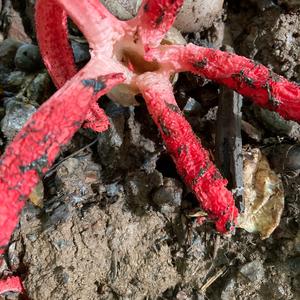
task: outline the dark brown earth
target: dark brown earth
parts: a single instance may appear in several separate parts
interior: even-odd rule
[[[300,131],[297,124],[283,121],[275,115],[268,116],[243,99],[243,120],[253,126],[255,132],[242,131],[243,146],[260,148],[268,154],[273,169],[282,176],[285,190],[285,207],[279,226],[267,240],[261,240],[258,234],[252,234],[238,228],[234,235],[224,236],[217,234],[211,221],[198,226],[195,218],[190,216],[197,205],[193,196],[180,179],[142,100],[139,107],[122,108],[105,98],[102,104],[111,120],[111,126],[108,131],[98,135],[82,128],[59,157],[56,164],[43,180],[44,193],[40,192],[39,198],[43,198],[43,208],[28,202],[22,214],[19,226],[13,235],[6,259],[6,265],[0,267],[0,277],[12,273],[22,276],[29,298],[34,300],[79,299],[89,300],[104,299],[165,299],[192,300],[300,299],[300,217],[299,204],[300,178],[299,147]],[[218,31],[220,21],[225,23],[225,37],[222,44],[238,53],[259,61],[285,77],[300,83],[300,8],[275,1],[231,1],[225,1],[223,21],[218,20],[210,30],[186,35],[186,40],[208,46],[218,46],[223,32]],[[32,70],[21,70],[15,66],[15,54],[21,43],[5,38],[0,45],[1,139],[2,149],[18,130],[25,120],[54,90],[45,71],[40,68],[38,59],[31,62]],[[220,97],[220,87],[188,74],[181,74],[175,86],[176,96],[188,119],[206,147],[215,153],[216,106]],[[35,44],[32,16],[33,1],[15,2],[14,7],[23,20],[27,35]],[[84,63],[88,58],[87,45],[72,41],[77,63]],[[281,145],[295,145],[287,164],[286,152],[289,147]],[[18,295],[10,293],[0,299],[18,299]],[[79,35],[75,28],[71,28],[72,35]]]

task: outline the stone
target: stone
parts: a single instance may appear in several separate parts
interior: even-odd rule
[[[253,261],[243,265],[240,269],[239,271],[240,273],[241,274],[252,282],[260,282],[265,276],[265,271],[262,262],[259,260],[255,260]]]

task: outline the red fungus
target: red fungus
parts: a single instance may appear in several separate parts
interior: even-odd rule
[[[20,212],[27,198],[44,173],[49,169],[59,152],[61,146],[69,142],[73,135],[80,127],[85,117],[92,102],[97,100],[98,97],[104,94],[114,85],[121,82],[123,78],[122,74],[109,75],[97,77],[97,81],[101,84],[101,89],[95,92],[93,87],[90,87],[86,78],[95,78],[95,74],[94,69],[95,63],[91,61],[88,65],[69,81],[44,104],[39,109],[30,119],[7,148],[0,162],[0,193],[1,197],[0,214],[0,254],[3,254],[12,233],[18,221]]]
[[[22,282],[20,278],[16,276],[11,276],[13,277],[8,277],[8,278],[4,280],[0,280],[0,295],[9,292],[13,292],[20,293],[24,292],[24,288]]]
[[[44,104],[39,109],[30,119],[8,147],[1,158],[0,165],[0,193],[1,197],[0,204],[0,265],[1,263],[1,256],[5,251],[10,239],[10,237],[18,222],[20,212],[24,205],[26,200],[34,187],[53,163],[62,145],[68,143],[74,134],[80,127],[85,117],[92,102],[97,100],[99,96],[103,95],[116,84],[121,82],[123,78],[122,74],[109,75],[97,77],[97,82],[101,85],[101,89],[95,93],[94,88],[89,86],[85,78],[95,78],[94,68],[95,64],[91,61],[88,65],[69,81]],[[1,284],[6,283],[9,278],[4,281],[0,281]]]
[[[228,87],[249,98],[259,105],[275,111],[287,119],[300,121],[300,87],[295,83],[290,82],[283,77],[276,74],[264,66],[244,57],[214,49],[196,46],[192,44],[184,46],[177,45],[169,46],[160,46],[159,48],[151,50],[145,55],[148,60],[155,60],[166,69],[175,72],[180,72],[189,71],[215,81]]]
[[[85,120],[84,126],[100,132],[108,127],[108,119],[96,102],[98,98],[123,80],[122,87],[136,93],[142,93],[149,111],[158,127],[179,173],[194,192],[200,204],[208,213],[209,217],[215,220],[218,232],[226,232],[233,227],[238,213],[232,195],[225,187],[227,182],[221,175],[210,160],[208,152],[202,147],[200,141],[194,134],[190,126],[181,113],[175,101],[169,79],[175,72],[190,71],[223,84],[254,100],[258,104],[277,111],[290,119],[299,120],[300,87],[271,72],[266,68],[240,56],[216,50],[198,47],[194,45],[180,46],[159,46],[165,34],[171,26],[184,0],[144,0],[138,13],[134,19],[124,22],[118,20],[108,12],[99,0],[36,0],[37,37],[45,64],[55,84],[60,90],[49,99],[27,123],[11,144],[7,148],[1,159],[0,170],[0,254],[3,254],[9,242],[10,236],[18,221],[18,216],[29,194],[43,174],[51,165],[59,151],[61,145],[66,144]],[[67,15],[71,18],[88,40],[91,51],[91,60],[84,69],[77,72],[67,37]]]
[[[118,71],[127,75],[124,83],[131,87],[136,93],[141,92],[145,98],[148,109],[161,132],[162,136],[179,172],[183,177],[185,181],[193,190],[200,204],[208,212],[209,217],[217,221],[216,226],[218,231],[225,232],[233,228],[238,212],[235,207],[233,198],[230,192],[225,188],[227,181],[223,179],[209,158],[209,153],[202,147],[198,138],[194,135],[190,126],[181,114],[174,98],[169,79],[173,75],[173,70],[151,61],[147,63],[144,58],[148,51],[154,47],[159,46],[164,36],[174,21],[183,1],[144,1],[136,17],[129,21],[123,22],[110,15],[98,0],[89,0],[84,4],[85,8],[83,13],[77,14],[83,4],[78,0],[71,3],[65,0],[38,0],[36,10],[37,34],[42,55],[49,71],[58,88],[73,73],[75,68],[71,50],[64,51],[67,44],[67,32],[59,35],[60,40],[54,45],[52,41],[57,38],[56,32],[66,31],[66,25],[56,21],[47,14],[55,3],[60,3],[59,10],[67,12],[86,37],[92,50],[90,55],[95,59],[101,59],[105,56],[106,63],[103,67],[106,72]],[[92,108],[88,114],[87,128],[92,120],[96,120]],[[97,1],[97,7],[101,7],[101,13],[92,10]],[[155,101],[149,101],[155,97],[149,98],[152,91],[156,96]],[[89,26],[85,26],[86,19],[92,20]],[[64,53],[57,61],[57,52]],[[60,12],[60,16],[66,21],[64,13]],[[166,131],[171,132],[170,136],[166,135]],[[45,21],[49,29],[45,30]],[[106,33],[101,35],[99,29]],[[185,149],[178,155],[181,148]],[[161,92],[156,92],[156,88]],[[99,121],[97,126],[101,126]]]
[[[139,77],[137,83],[142,93],[147,105],[149,111],[154,121],[159,129],[168,151],[176,164],[177,169],[188,186],[190,186],[204,210],[208,212],[210,218],[216,220],[216,229],[221,232],[225,232],[231,229],[236,219],[238,212],[231,193],[225,187],[228,181],[223,178],[210,159],[208,151],[203,148],[200,141],[195,135],[178,107],[172,91],[172,85],[166,76],[158,74],[148,73]]]

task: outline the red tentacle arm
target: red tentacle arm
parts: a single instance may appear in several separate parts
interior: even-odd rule
[[[205,211],[207,211],[210,217],[217,220],[216,225],[217,230],[221,232],[227,232],[235,223],[238,211],[234,204],[234,200],[230,192],[226,188],[227,181],[223,179],[219,172],[209,158],[209,153],[202,146],[200,141],[193,132],[189,124],[185,119],[176,103],[168,77],[160,74],[150,73],[146,73],[138,78],[137,84],[141,91],[146,102],[149,111],[159,129],[167,148],[175,163],[179,173],[194,192],[199,202]]]
[[[92,102],[107,92],[115,85],[124,80],[123,75],[117,74],[97,77],[97,70],[101,67],[96,63],[92,61],[70,81],[69,81],[46,102],[40,108],[29,120],[13,141],[7,148],[0,162],[0,193],[1,197],[0,202],[0,255],[3,254],[12,233],[18,222],[20,212],[28,196],[41,177],[53,163],[62,146],[69,142],[73,135],[80,127]]]
[[[145,50],[158,46],[167,32],[171,27],[174,22],[177,15],[184,1],[182,0],[144,0],[141,5],[136,18],[129,22],[138,24],[138,33]]]
[[[94,102],[91,106],[86,116],[86,121],[83,125],[84,128],[89,128],[96,132],[102,132],[108,129],[109,125],[109,120],[103,109],[99,107],[98,103]]]
[[[117,27],[122,23],[108,12],[101,2],[97,0],[79,1],[75,0],[70,1],[64,0],[38,0],[36,4],[36,16],[35,14],[37,36],[42,57],[51,77],[57,88],[61,88],[67,80],[71,79],[77,72],[77,69],[74,62],[73,53],[68,40],[67,21],[67,16],[71,16],[78,27],[82,29],[89,39],[91,44],[96,43],[95,39],[99,40],[99,36],[113,39],[114,36],[112,28]],[[107,118],[96,103],[91,103],[91,108],[86,116],[87,122],[85,126],[99,132],[108,129],[109,122]],[[100,30],[99,24],[105,23],[105,19],[109,20],[110,24],[110,30],[105,29],[103,34]],[[88,27],[85,25],[91,21]],[[112,68],[111,72],[116,72]]]
[[[250,98],[257,104],[279,113],[285,118],[297,121],[300,121],[300,86],[295,83],[290,82],[285,78],[274,73],[264,66],[244,57],[214,49],[199,47],[189,43],[187,46],[161,46],[160,48],[149,51],[146,56],[150,60],[155,59],[160,63],[169,71],[178,72],[189,71],[225,85],[246,97]]]
[[[95,44],[101,39],[101,43],[107,39],[111,40],[115,38],[116,33],[122,34],[123,23],[110,14],[99,0],[88,0],[84,1],[78,0],[36,0],[35,17],[37,36],[40,50],[46,66],[57,88],[60,88],[68,80],[74,76],[77,72],[73,57],[73,53],[68,40],[67,21],[67,16],[71,17],[74,22],[82,31],[89,42],[91,47],[97,48]]]
[[[44,62],[53,81],[57,88],[62,87],[66,81],[73,77],[77,72],[73,57],[73,53],[68,41],[67,22],[67,15],[61,6],[54,0],[36,0],[35,15],[36,29],[39,46]]]
[[[11,276],[13,277],[9,277],[6,279],[0,280],[0,295],[5,293],[10,292],[22,293],[24,292],[24,288],[22,282],[20,278],[16,276]]]
[[[112,52],[109,46],[111,46],[111,41],[124,34],[123,30],[125,23],[120,21],[110,14],[99,0],[88,0],[84,1],[80,0],[37,0],[36,5],[36,22],[37,34],[42,54],[46,61],[52,61],[57,60],[62,63],[57,66],[69,68],[67,64],[71,61],[72,55],[67,39],[67,33],[66,16],[70,17],[85,36],[89,43],[91,49],[96,49],[100,44],[108,45],[105,49],[106,54],[111,54]],[[52,65],[53,71],[59,72],[60,68],[56,69]],[[54,72],[54,78],[60,75]],[[51,41],[56,41],[52,45]],[[71,77],[65,77],[66,80]]]
[[[67,16],[71,17],[77,26],[82,30],[89,42],[91,47],[98,42],[99,36],[104,40],[105,38],[114,39],[114,32],[113,27],[122,28],[122,23],[109,13],[100,1],[96,0],[86,0],[88,1],[74,0],[70,1],[64,0],[37,0],[35,9],[36,13],[35,16],[37,36],[41,53],[47,68],[57,88],[60,88],[64,83],[75,75],[77,71],[73,57],[73,53],[68,40],[67,21]],[[107,24],[106,20],[110,21],[109,30],[102,31]],[[85,24],[91,24],[88,26]]]
[[[120,37],[124,35],[124,28],[126,27],[126,23],[119,20],[112,15],[110,13],[99,0],[71,0],[73,1],[65,0],[56,0],[66,12],[68,16],[72,19],[77,26],[84,35],[88,41],[91,49],[100,51],[108,55],[112,53],[110,48],[112,45],[112,41],[119,39]],[[47,0],[39,0],[43,2]],[[106,48],[102,46],[106,44]]]

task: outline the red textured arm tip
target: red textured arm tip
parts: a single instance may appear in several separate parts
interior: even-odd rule
[[[5,293],[10,292],[22,293],[24,292],[24,288],[22,282],[20,278],[16,276],[12,276],[14,277],[9,277],[5,279],[0,280],[0,295]]]
[[[232,195],[226,188],[227,181],[223,179],[219,172],[209,158],[209,154],[202,146],[200,141],[194,134],[188,122],[186,121],[177,105],[172,92],[172,87],[167,77],[157,74],[149,73],[139,77],[139,79],[137,83],[143,95],[149,111],[160,131],[168,151],[172,157],[176,165],[178,172],[183,178],[187,185],[191,187],[197,198],[202,208],[208,213],[210,218],[216,220],[216,227],[218,231],[224,233],[232,229],[235,224],[238,213]]]
[[[275,111],[285,118],[300,122],[300,86],[295,83],[290,82],[285,78],[274,73],[264,66],[244,57],[214,49],[199,47],[189,43],[187,46],[162,46],[158,49],[151,50],[147,55],[147,59],[154,59],[163,64],[166,69],[176,72],[189,71],[225,85],[252,100],[259,105]]]
[[[84,128],[88,128],[91,129],[96,132],[102,132],[108,129],[109,125],[109,121],[103,109],[99,107],[98,103],[96,102],[91,105],[91,106],[86,116],[86,121],[83,125]]]
[[[184,1],[182,0],[144,0],[138,12],[137,16],[134,21],[136,21],[138,26],[139,34],[141,40],[146,50],[158,46],[168,30],[169,30],[174,22],[177,15]]]

